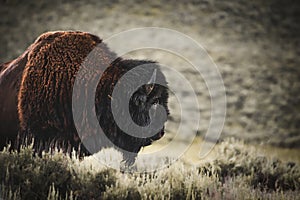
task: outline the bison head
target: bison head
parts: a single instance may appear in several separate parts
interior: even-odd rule
[[[157,63],[151,61],[135,60],[117,60],[108,68],[102,77],[112,77],[111,79],[101,80],[102,84],[100,83],[101,87],[100,90],[99,103],[96,99],[96,111],[99,123],[105,134],[114,145],[123,153],[124,159],[127,164],[131,164],[134,162],[136,155],[141,148],[141,147],[149,145],[154,141],[160,139],[164,134],[164,127],[163,125],[169,112],[167,104],[168,98],[168,93],[166,80]],[[113,94],[114,86],[118,84],[122,85],[123,88],[120,95],[114,96]],[[135,80],[145,82],[140,86],[134,89],[134,84]],[[138,132],[132,135],[132,126],[139,126]],[[127,108],[129,112],[129,117],[123,110]],[[157,124],[151,124],[152,121],[160,122]],[[129,95],[129,98],[127,102],[125,97]],[[106,74],[113,74],[113,76],[107,76]],[[113,105],[116,108],[112,109]],[[116,117],[118,121],[117,124]]]

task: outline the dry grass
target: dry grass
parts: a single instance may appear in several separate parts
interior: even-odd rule
[[[119,170],[115,170],[93,163],[88,159],[82,162],[75,158],[70,158],[58,152],[53,155],[46,154],[41,158],[33,156],[31,147],[23,148],[20,153],[4,151],[0,153],[0,168],[1,188],[0,197],[7,199],[297,199],[300,187],[300,169],[297,163],[285,162],[263,156],[254,149],[247,146],[242,142],[230,139],[216,146],[215,152],[220,156],[214,160],[195,165],[190,165],[181,160],[163,169],[148,173],[123,173]],[[110,157],[120,157],[119,153],[115,151],[110,151]],[[143,164],[147,167],[147,163],[136,163],[139,165]],[[143,159],[136,162],[148,162]]]

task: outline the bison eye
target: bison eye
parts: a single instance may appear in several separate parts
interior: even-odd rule
[[[159,104],[159,98],[155,98],[152,103],[154,105]]]
[[[135,97],[135,102],[136,106],[141,106],[145,104],[147,100],[147,97],[144,95],[140,95]]]

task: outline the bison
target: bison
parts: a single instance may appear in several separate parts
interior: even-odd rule
[[[152,61],[144,60],[131,60],[120,58],[105,45],[99,37],[85,32],[71,31],[45,32],[18,58],[10,62],[5,63],[0,66],[0,146],[1,150],[9,141],[14,149],[19,149],[20,145],[33,141],[33,146],[36,153],[40,154],[43,150],[47,151],[57,148],[69,153],[73,148],[78,152],[79,156],[90,155],[109,145],[101,141],[104,135],[116,147],[123,153],[125,163],[129,165],[133,164],[137,154],[142,147],[149,145],[154,141],[160,139],[164,134],[164,126],[155,134],[148,137],[135,137],[125,132],[117,125],[112,112],[111,106],[114,87],[125,73],[141,65],[146,65],[145,72],[142,76],[152,79],[160,79],[161,85],[151,81],[138,88],[133,94],[129,101],[129,109],[132,120],[141,127],[146,127],[151,121],[150,110],[156,103],[164,107],[167,114],[169,113],[167,104],[168,98],[168,90],[165,86],[166,80],[157,63]],[[84,82],[96,77],[97,71],[102,74],[96,89],[94,104],[98,124],[104,132],[96,133],[92,126],[85,129],[85,136],[79,135],[74,123],[72,108],[72,94],[75,80],[80,69],[86,65],[86,58],[92,52],[96,59],[90,61],[94,67],[92,71],[86,73],[86,77],[79,77]],[[89,144],[92,140],[92,147],[87,148],[84,144]],[[87,109],[83,112],[92,112],[92,109]],[[83,114],[82,121],[86,120]]]

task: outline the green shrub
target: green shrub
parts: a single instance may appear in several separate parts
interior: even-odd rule
[[[102,193],[105,192],[107,187],[112,186],[115,184],[116,178],[113,170],[103,170],[103,171],[95,173],[96,174],[90,173],[86,173],[84,178],[82,179],[75,178],[76,181],[73,181],[72,186],[72,190],[75,196],[79,199],[101,199]]]
[[[17,192],[20,196],[21,199],[28,199],[32,200],[37,199],[46,199],[49,197],[49,193],[53,193],[53,192],[63,198],[72,191],[77,199],[87,199],[84,197],[90,197],[89,199],[101,197],[101,193],[105,191],[106,186],[113,185],[115,181],[115,177],[112,170],[104,170],[96,173],[92,173],[88,171],[84,172],[79,177],[76,171],[77,171],[75,163],[76,160],[72,160],[70,157],[58,152],[52,155],[46,153],[41,157],[35,157],[31,147],[25,147],[21,149],[20,153],[14,152],[10,153],[6,150],[0,153],[0,176],[4,190],[8,190],[13,194]],[[8,198],[9,193],[2,193],[3,196]]]
[[[44,156],[43,158],[33,156],[32,148],[26,147],[27,148],[22,148],[20,153],[12,152],[14,153],[2,152],[0,155],[0,162],[2,163],[0,167],[0,175],[3,185],[9,185],[11,190],[14,192],[20,189],[20,192],[22,199],[43,199],[47,198],[47,193],[51,184],[53,183],[55,187],[59,190],[61,194],[64,194],[70,189],[71,171],[67,163],[60,154],[55,154],[50,160],[48,156]]]
[[[246,148],[244,144],[240,142],[231,139],[227,140],[220,145],[218,151],[218,158],[211,163],[208,163],[203,166],[201,170],[206,173],[211,175],[215,172],[223,183],[228,177],[232,177],[241,176],[247,177],[249,184],[255,188],[259,188],[263,190],[300,190],[300,170],[299,166],[292,162],[285,163],[277,159],[268,159],[267,157],[259,155],[253,148]]]

